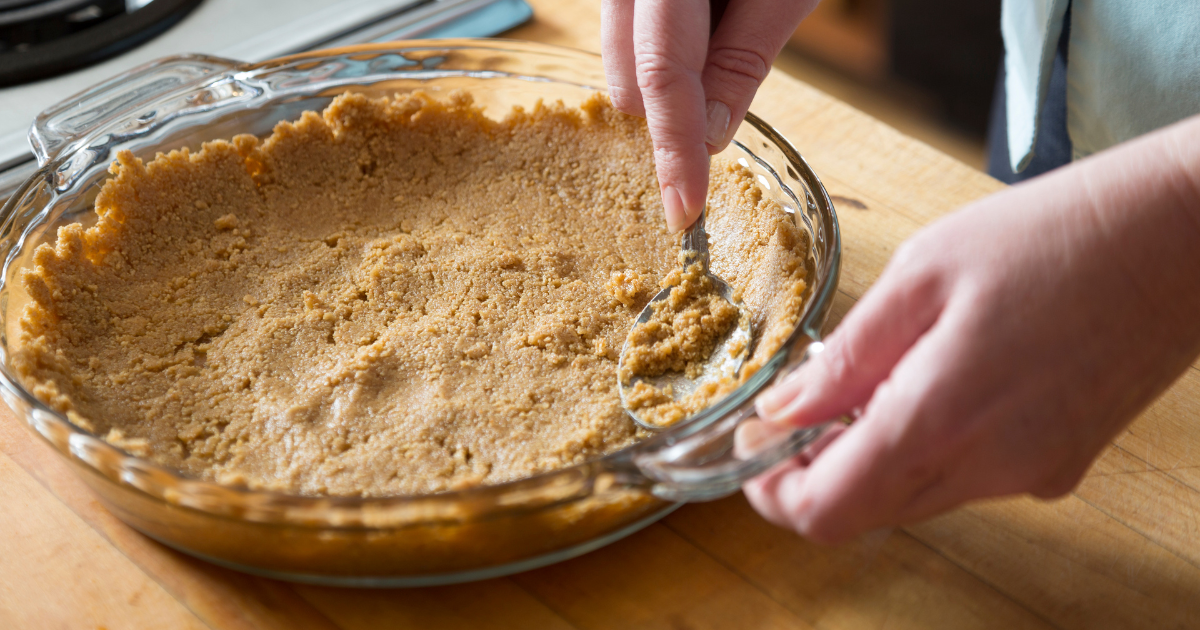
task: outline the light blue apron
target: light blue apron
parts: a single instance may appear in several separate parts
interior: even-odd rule
[[[1023,170],[1032,157],[1039,112],[1046,96],[1050,72],[1068,4],[1072,8],[1067,70],[1067,125],[1076,160],[1200,112],[1200,0],[1003,0],[1001,28],[1006,48],[1006,77],[1009,154],[1014,172]]]

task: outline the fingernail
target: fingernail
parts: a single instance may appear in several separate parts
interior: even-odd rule
[[[782,427],[759,421],[749,420],[740,424],[735,431],[735,456],[742,459],[748,459],[760,452],[766,447],[776,443],[793,430],[789,427]]]
[[[799,384],[793,384],[787,381],[775,386],[760,394],[756,400],[756,410],[761,419],[772,422],[781,420],[793,406],[794,402],[798,400],[803,391]]]
[[[759,395],[756,401],[756,410],[761,418],[765,420],[772,420],[781,408],[785,406],[790,401],[792,397],[789,392],[782,392],[778,387],[774,387]]]
[[[731,117],[731,111],[724,103],[710,99],[706,104],[706,132],[705,141],[715,148],[723,148]]]
[[[671,186],[666,186],[662,191],[664,211],[666,222],[669,230],[674,233],[684,229],[689,223],[687,213],[681,196],[677,190]]]
[[[749,459],[762,450],[763,445],[769,440],[771,433],[765,422],[749,420],[738,425],[735,431],[734,450],[736,456],[741,459]]]

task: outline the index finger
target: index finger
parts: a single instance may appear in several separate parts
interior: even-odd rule
[[[863,415],[814,460],[810,468],[788,472],[774,484],[776,509],[805,536],[821,542],[838,543],[879,527],[896,525],[905,518],[914,499],[933,491],[942,507],[955,504],[966,497],[948,496],[941,490],[959,453],[953,440],[939,430],[941,417],[929,404],[937,398],[930,393],[943,385],[932,367],[952,360],[946,356],[947,346],[953,347],[952,325],[939,324],[917,342],[896,367],[891,376],[876,389]]]
[[[668,225],[673,230],[680,230],[690,224],[703,210],[707,195],[708,177],[708,153],[705,141],[706,122],[705,99],[701,79],[707,53],[710,15],[707,0],[649,0],[635,4],[633,30],[635,70],[654,147],[655,161]]]

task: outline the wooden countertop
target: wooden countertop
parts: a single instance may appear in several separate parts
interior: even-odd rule
[[[1196,628],[1200,626],[1200,371],[1195,366],[1107,449],[1075,493],[1054,502],[1018,498],[978,503],[924,523],[835,548],[819,547],[762,521],[740,496],[684,507],[656,525],[599,551],[548,568],[474,584],[411,590],[349,590],[287,584],[224,570],[173,552],[129,529],[106,512],[61,459],[2,409],[0,435],[0,628],[175,628],[364,629],[402,627],[437,629],[768,628]],[[844,270],[834,316],[837,320],[876,278],[893,250],[904,238],[938,216],[1000,188],[1000,184],[795,80],[774,72],[752,108],[791,139],[821,176],[838,206],[844,237]],[[582,0],[533,0],[536,19],[510,37],[599,50],[599,3]]]

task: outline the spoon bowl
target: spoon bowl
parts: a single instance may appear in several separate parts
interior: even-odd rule
[[[618,388],[623,409],[638,425],[656,432],[671,425],[656,423],[631,406],[634,388],[643,382],[665,393],[669,392],[673,401],[685,400],[704,384],[736,377],[750,352],[753,339],[751,320],[747,310],[728,283],[710,272],[707,236],[704,226],[706,211],[697,219],[683,236],[681,244],[683,265],[685,269],[694,264],[700,264],[713,293],[737,309],[736,323],[717,343],[697,374],[691,377],[685,372],[671,370],[656,376],[633,375],[624,378],[626,359],[631,347],[629,336],[621,349],[617,373]],[[639,326],[649,321],[655,314],[655,305],[668,298],[677,287],[663,288],[647,303],[635,321],[630,334]]]

